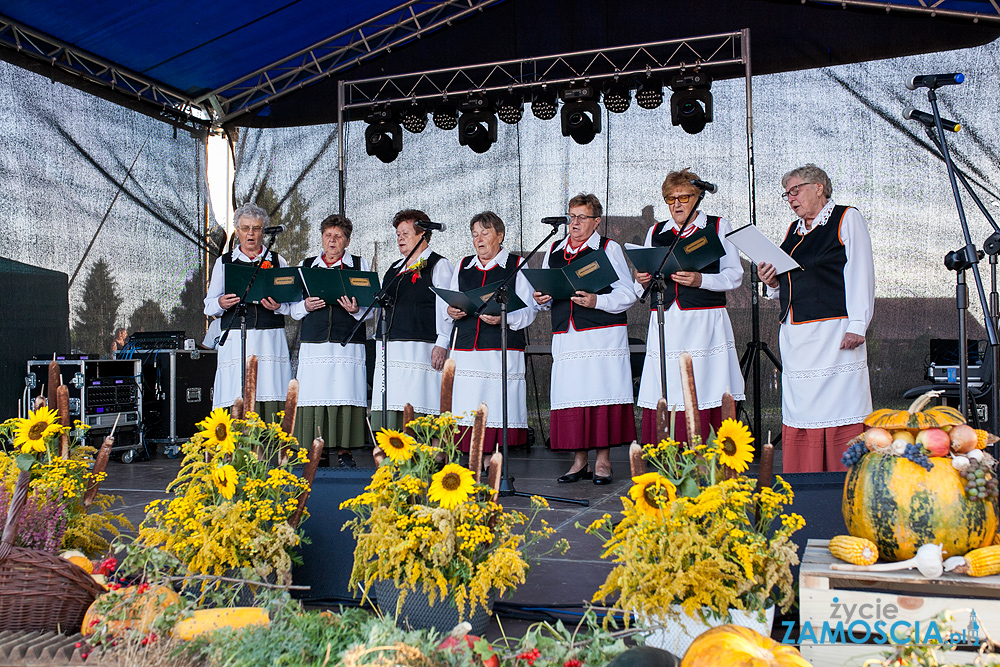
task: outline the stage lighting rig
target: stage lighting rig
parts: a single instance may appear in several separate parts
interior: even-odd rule
[[[435,126],[439,129],[449,131],[455,129],[458,123],[456,106],[451,102],[446,99],[444,99],[435,107],[432,118]]]
[[[522,119],[524,107],[522,97],[519,93],[509,92],[500,97],[497,104],[497,115],[501,121],[507,124],[516,124]]]
[[[631,101],[631,91],[626,83],[616,80],[605,88],[603,99],[605,108],[610,112],[617,113],[623,113],[630,107]]]
[[[535,92],[531,105],[531,110],[534,116],[540,120],[547,121],[555,117],[558,109],[557,97],[554,90],[549,90],[544,87],[542,89]]]
[[[672,122],[674,126],[679,125],[689,134],[696,134],[702,131],[707,123],[712,122],[713,118],[713,100],[710,92],[711,78],[704,72],[697,71],[690,74],[679,74],[671,79],[670,86],[674,92],[671,98],[671,110]]]
[[[392,109],[387,106],[379,108],[374,108],[365,116],[365,121],[368,125],[365,131],[366,154],[373,156],[385,163],[389,163],[397,158],[402,149],[402,129],[398,123],[394,122]]]
[[[400,114],[400,121],[403,128],[412,133],[420,133],[426,128],[427,122],[427,113],[425,107],[421,104],[414,101],[403,109]]]
[[[560,96],[564,103],[561,110],[561,124],[563,136],[570,136],[578,144],[589,144],[601,130],[601,120],[600,107],[597,101],[600,93],[592,86],[587,86],[561,89]]]
[[[661,106],[664,98],[662,85],[659,80],[648,77],[646,81],[638,88],[635,97],[638,106],[643,109],[648,110],[653,110]]]
[[[477,153],[485,153],[496,142],[497,132],[497,117],[493,112],[489,101],[486,97],[474,94],[459,104],[459,109],[462,113],[458,121],[460,145],[467,146]]]

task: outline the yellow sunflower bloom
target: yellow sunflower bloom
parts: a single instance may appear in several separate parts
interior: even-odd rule
[[[392,462],[397,463],[409,460],[415,452],[416,440],[407,434],[397,431],[386,429],[382,429],[376,436],[376,440],[379,447]]]
[[[224,454],[233,454],[235,447],[235,441],[232,429],[233,421],[227,410],[223,408],[215,408],[208,417],[197,425],[202,431],[197,434],[203,438],[203,444],[208,447],[217,447]]]
[[[212,479],[221,495],[228,500],[232,499],[235,492],[238,479],[238,474],[233,466],[229,464],[213,469],[212,474]]]
[[[19,420],[13,446],[21,448],[21,452],[26,454],[41,453],[46,451],[46,438],[59,432],[60,428],[58,423],[59,417],[57,412],[45,406],[30,412],[28,418]]]
[[[631,478],[634,484],[629,491],[629,495],[638,510],[650,516],[661,516],[664,507],[670,502],[676,500],[676,487],[670,480],[655,471]]]
[[[753,458],[754,447],[750,444],[755,441],[747,426],[734,419],[726,419],[721,425],[716,435],[715,443],[719,453],[719,462],[739,472],[745,472]]]
[[[428,497],[431,501],[438,502],[441,507],[451,509],[468,500],[474,489],[474,477],[472,471],[457,464],[451,463],[444,466],[442,470],[434,474],[428,493]]]

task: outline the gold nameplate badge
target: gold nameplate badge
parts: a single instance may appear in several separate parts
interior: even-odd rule
[[[488,301],[493,297],[494,293],[490,293],[490,294],[483,295],[479,298],[481,298],[481,302],[485,302],[484,303]]]
[[[273,284],[276,286],[293,285],[294,283],[294,276],[285,276],[281,277],[274,278]]]
[[[353,277],[348,279],[351,286],[358,287],[370,287],[370,279],[361,277]]]
[[[577,277],[581,278],[599,269],[601,265],[596,261],[595,261],[575,271]]]
[[[684,251],[687,255],[691,253],[702,247],[708,243],[708,239],[704,236],[689,244],[684,247]]]

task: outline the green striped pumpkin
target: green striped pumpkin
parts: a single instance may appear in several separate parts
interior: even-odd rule
[[[848,470],[844,487],[842,509],[846,526],[851,535],[868,539],[876,544],[881,559],[892,562],[912,558],[920,546],[929,543],[941,544],[947,556],[961,556],[972,550],[992,543],[998,524],[996,507],[992,501],[972,499],[965,495],[963,479],[953,467],[950,458],[931,457],[933,469],[929,471],[905,458],[874,453],[869,453]]]

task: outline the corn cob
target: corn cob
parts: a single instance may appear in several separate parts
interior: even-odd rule
[[[877,546],[872,542],[864,538],[847,535],[840,535],[832,538],[829,543],[829,549],[834,556],[844,561],[857,565],[873,565],[878,559]]]
[[[965,559],[968,566],[967,574],[971,576],[987,576],[1000,574],[1000,546],[996,545],[975,549],[965,554]]]

